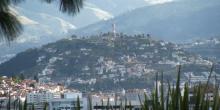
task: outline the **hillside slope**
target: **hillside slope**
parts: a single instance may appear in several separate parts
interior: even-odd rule
[[[209,59],[216,63],[220,63],[220,38],[212,38],[210,39],[203,39],[197,40],[193,42],[184,44],[182,45],[184,49],[192,53],[198,54],[202,56],[207,59]]]
[[[165,74],[165,78],[172,80],[172,77],[175,72],[175,66],[179,64],[183,64],[184,68],[183,72],[195,72],[199,74],[199,72],[208,71],[207,66],[210,62],[202,59],[202,58],[184,51],[174,44],[167,42],[154,40],[151,38],[143,35],[129,36],[124,34],[116,35],[119,37],[113,39],[111,32],[97,36],[92,36],[89,38],[78,38],[74,37],[69,39],[64,39],[44,46],[40,48],[30,49],[24,52],[20,53],[10,60],[0,65],[0,75],[13,75],[24,74],[28,78],[32,78],[37,75],[42,81],[50,81],[63,83],[71,87],[82,89],[87,86],[89,90],[109,90],[123,88],[145,88],[147,85],[152,86],[155,73],[163,70]]]

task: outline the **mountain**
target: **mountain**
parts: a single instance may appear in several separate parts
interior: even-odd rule
[[[97,22],[114,18],[114,17],[120,15],[118,14],[124,13],[130,10],[136,9],[136,8],[148,5],[154,5],[158,3],[163,3],[170,2],[170,0],[157,0],[154,2],[152,2],[156,0],[120,0],[93,0],[85,1],[84,7],[78,15],[74,16],[70,16],[66,14],[59,12],[59,7],[57,2],[50,4],[42,3],[42,1],[36,0],[25,0],[25,1],[15,6],[11,6],[12,12],[16,14],[22,23],[24,27],[24,31],[22,35],[15,41],[10,44],[10,46],[6,43],[0,42],[0,49],[5,51],[0,51],[0,63],[6,61],[11,58],[16,54],[29,48],[35,48],[47,43],[54,42],[60,39],[65,38],[65,36],[69,36],[69,32],[75,29],[78,29]]]
[[[220,32],[220,23],[219,25],[220,19],[220,14],[218,10],[220,10],[220,2],[217,0],[211,0],[208,2],[205,0],[181,0],[158,5],[148,6],[142,7],[121,15],[109,20],[100,22],[75,31],[73,33],[83,36],[104,32],[111,31],[111,26],[113,23],[116,24],[116,31],[125,33],[130,34],[138,34],[143,33],[147,34],[148,33],[154,36],[158,39],[162,39],[167,41],[178,42],[191,41],[189,40],[195,39],[211,37],[219,36]]]
[[[38,77],[41,82],[53,81],[54,82],[62,83],[68,86],[83,90],[86,88],[89,90],[107,90],[137,88],[146,88],[146,86],[152,87],[153,81],[156,72],[164,71],[164,78],[171,80],[175,75],[175,66],[179,64],[183,64],[183,68],[182,72],[194,72],[197,74],[208,70],[207,65],[211,63],[194,54],[189,53],[180,48],[175,44],[163,41],[153,39],[149,36],[141,35],[130,36],[125,34],[118,34],[114,38],[112,33],[103,33],[105,34],[91,36],[87,38],[79,38],[73,35],[71,38],[60,40],[54,43],[51,43],[40,48],[34,48],[20,53],[8,61],[0,65],[0,75],[15,75],[24,74],[28,78]]]

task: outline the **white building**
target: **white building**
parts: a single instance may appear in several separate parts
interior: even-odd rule
[[[77,106],[77,99],[79,96],[81,110],[87,110],[87,98],[83,98],[82,95],[82,93],[64,93],[64,97],[63,98],[55,99],[55,98],[49,101],[49,110],[76,110]]]
[[[193,72],[186,72],[188,73],[184,73],[184,74],[186,78],[187,81],[188,79],[190,87],[193,86],[200,84],[206,84],[209,78],[210,72],[201,72],[201,75],[194,75]],[[211,75],[210,80],[209,80],[211,84],[215,84],[214,85],[217,83],[218,85],[220,82],[220,74],[219,74],[215,72],[214,71]]]
[[[45,103],[51,101],[49,100],[53,99],[53,93],[45,92],[36,92],[38,93],[33,92],[32,93],[28,93],[27,96],[28,109],[29,108],[33,107],[32,106],[33,103],[34,105],[36,110],[42,110],[44,106]]]
[[[77,99],[77,97],[82,98],[82,93],[77,93],[67,92],[69,93],[64,93],[64,99]]]
[[[53,93],[45,92],[41,92],[37,93],[31,92],[33,93],[28,93],[27,96],[27,103],[35,104],[36,103],[43,103],[47,102],[52,99],[53,99]]]
[[[145,95],[144,95],[145,93],[148,97],[148,94],[146,90],[140,90],[136,89],[138,90],[126,90],[128,91],[123,90],[123,92],[118,94],[113,93],[101,94],[95,94],[90,96],[92,101],[92,109],[95,110],[107,110],[107,109],[111,110],[112,109],[116,110],[127,109],[137,110],[141,110],[141,105],[140,100],[144,101]],[[140,99],[139,101],[139,97],[140,95]],[[131,107],[130,105],[131,103]]]

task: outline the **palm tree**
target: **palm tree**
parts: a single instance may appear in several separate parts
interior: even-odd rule
[[[8,41],[12,41],[20,35],[23,29],[22,30],[22,25],[17,18],[15,14],[11,13],[9,6],[12,4],[16,4],[14,5],[26,0],[0,0],[0,40]],[[46,3],[50,3],[54,2],[59,1],[59,9],[64,13],[66,13],[70,15],[74,15],[79,12],[83,5],[83,1],[85,0],[42,0]]]

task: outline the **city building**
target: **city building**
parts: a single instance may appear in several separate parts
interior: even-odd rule
[[[53,99],[53,94],[49,92],[43,91],[45,92],[34,92],[28,93],[26,97],[27,99],[28,108],[31,108],[34,103],[34,105],[36,110],[42,110],[44,107],[45,103],[46,103]]]
[[[132,90],[122,91],[122,93],[121,94],[109,93],[95,94],[90,96],[92,101],[92,109],[95,110],[112,109],[116,110],[127,109],[137,110],[141,110],[141,105],[140,100],[143,101],[144,101],[144,95],[145,93],[148,97],[148,92],[145,90],[134,89]]]
[[[55,98],[49,101],[49,110],[76,110],[77,106],[78,108],[77,103],[79,97],[80,106],[81,110],[87,110],[87,98],[83,98],[82,95],[82,93],[65,93],[64,92],[63,97],[56,99]]]

